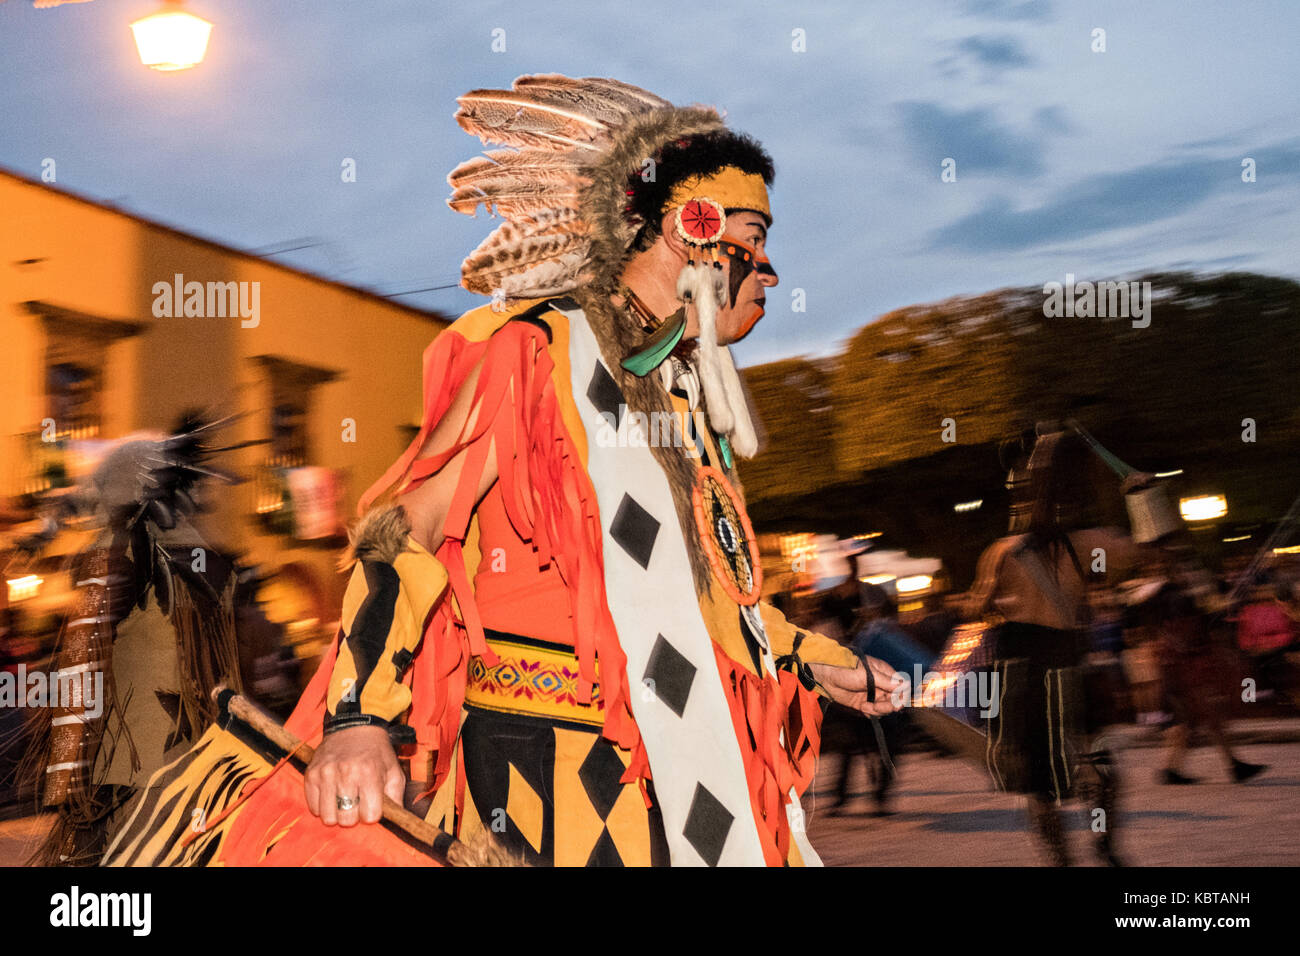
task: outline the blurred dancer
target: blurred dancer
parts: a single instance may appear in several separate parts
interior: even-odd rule
[[[1055,432],[1039,436],[1025,469],[1012,473],[1020,498],[1012,522],[1026,532],[999,539],[982,554],[966,610],[969,616],[999,619],[994,666],[999,680],[998,712],[990,718],[988,764],[998,788],[1027,795],[1031,822],[1057,865],[1071,864],[1058,806],[1075,795],[1104,812],[1095,848],[1102,861],[1119,866],[1114,844],[1118,782],[1110,750],[1087,743],[1082,663],[1086,645],[1086,592],[1091,579],[1088,569],[1098,553],[1104,554],[1108,575],[1117,575],[1136,560],[1136,546],[1118,530],[1081,528],[1084,507],[1092,492],[1087,480],[1088,449],[1073,433]]]
[[[1160,584],[1153,594],[1137,608],[1137,617],[1155,633],[1167,709],[1173,714],[1175,723],[1168,732],[1170,742],[1160,780],[1167,785],[1188,785],[1199,781],[1182,773],[1192,731],[1203,726],[1223,758],[1229,775],[1235,782],[1242,782],[1262,772],[1267,767],[1238,759],[1231,749],[1225,730],[1228,677],[1226,656],[1215,638],[1211,614],[1222,609],[1209,574],[1198,564],[1189,545],[1182,540],[1167,543],[1152,563],[1153,576]]]
[[[57,673],[87,676],[71,694],[35,712],[32,740],[20,772],[41,794],[42,805],[57,817],[34,861],[46,865],[92,865],[101,855],[119,810],[162,765],[186,751],[216,714],[210,693],[219,683],[240,687],[233,605],[235,574],[232,563],[207,544],[192,520],[201,507],[199,483],[209,476],[234,481],[208,464],[211,431],[218,426],[187,415],[173,436],[127,439],[109,451],[69,507],[76,512],[93,515],[100,527],[93,542],[70,561],[77,600],[56,644],[52,665]]]

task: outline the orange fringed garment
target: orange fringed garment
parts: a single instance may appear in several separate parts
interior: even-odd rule
[[[626,663],[605,598],[600,526],[595,493],[557,401],[556,369],[544,330],[529,322],[508,322],[512,315],[481,309],[471,312],[436,338],[425,351],[423,367],[424,416],[421,429],[406,451],[361,498],[360,512],[386,491],[408,492],[464,451],[467,456],[445,523],[445,538],[436,555],[447,569],[454,601],[442,600],[436,607],[406,678],[412,690],[411,723],[421,751],[434,753],[432,790],[441,785],[449,769],[459,728],[470,656],[481,656],[490,667],[497,659],[486,643],[465,554],[478,486],[490,446],[495,444],[501,503],[517,536],[530,544],[539,569],[554,566],[567,590],[573,642],[580,668],[580,700],[590,702],[600,657],[600,692],[605,702],[604,735],[634,755],[623,782],[649,777],[649,764],[630,707]],[[418,453],[478,363],[483,362],[471,406],[477,409],[472,431],[439,455],[418,459]],[[325,712],[325,695],[338,647],[336,641],[286,726],[298,736],[318,737]]]
[[[573,438],[583,430],[567,426],[559,397],[568,395],[567,365],[557,369],[545,332],[534,323],[509,321],[519,310],[495,314],[485,307],[469,313],[435,339],[423,356],[423,425],[406,451],[360,500],[360,513],[384,493],[410,491],[464,451],[467,456],[445,524],[445,538],[436,555],[447,569],[453,599],[437,603],[405,680],[413,691],[409,722],[416,733],[419,754],[433,757],[429,791],[437,790],[448,777],[459,731],[470,657],[478,655],[490,666],[497,658],[486,642],[465,553],[480,479],[490,444],[496,447],[501,505],[518,538],[530,544],[539,570],[554,566],[566,590],[583,702],[590,701],[600,660],[600,692],[606,701],[603,735],[633,754],[623,782],[650,779],[649,761],[631,710],[626,663],[607,603],[596,495],[585,466],[585,450]],[[812,782],[821,713],[815,697],[791,674],[754,676],[716,647],[719,672],[729,703],[767,863],[780,866],[790,855],[790,830],[784,807],[792,787],[799,794]],[[339,844],[335,852],[346,856],[354,842],[306,813],[299,774],[282,774],[235,819],[221,854],[226,862],[251,863],[268,845],[280,841],[266,863],[324,862],[321,841]],[[477,410],[472,431],[438,456],[418,458],[427,439],[479,362],[483,362],[471,406]],[[336,640],[285,726],[290,732],[314,744],[320,740],[330,677],[339,648]]]

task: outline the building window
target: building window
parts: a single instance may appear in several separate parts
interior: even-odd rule
[[[339,378],[339,372],[308,365],[277,356],[263,355],[251,359],[265,370],[268,401],[269,450],[257,471],[254,509],[263,527],[272,533],[288,535],[303,534],[303,515],[295,513],[293,488],[302,488],[305,478],[322,469],[312,469],[313,455],[310,438],[313,402],[316,387]]]
[[[80,362],[68,361],[54,361],[47,365],[46,378],[47,414],[54,422],[57,437],[77,439],[98,437],[102,427],[102,364],[97,368]]]

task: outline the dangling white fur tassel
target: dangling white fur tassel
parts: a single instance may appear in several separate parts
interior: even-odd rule
[[[729,349],[717,342],[716,319],[718,306],[725,300],[724,273],[702,262],[683,267],[677,282],[677,295],[683,302],[694,302],[699,326],[699,370],[711,427],[717,432],[727,436],[734,451],[742,457],[749,458],[757,453],[758,442],[743,388]]]
[[[711,348],[719,354],[722,381],[734,422],[733,428],[729,435],[732,448],[740,457],[748,459],[757,455],[759,443],[742,383],[729,347],[717,345],[716,340]]]
[[[716,335],[716,318],[718,298],[713,277],[714,270],[704,263],[686,265],[678,276],[677,291],[680,299],[694,304],[699,328],[699,355],[700,375],[707,403],[711,427],[717,432],[729,435],[734,426],[734,420],[723,383],[720,358]]]

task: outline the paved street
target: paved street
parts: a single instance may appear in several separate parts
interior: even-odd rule
[[[12,867],[21,865],[32,852],[45,832],[48,818],[39,816],[7,820],[0,822],[0,866]]]
[[[1129,749],[1119,755],[1127,786],[1121,804],[1120,850],[1135,865],[1300,865],[1300,742],[1241,744],[1237,751],[1243,759],[1270,764],[1268,772],[1243,785],[1228,784],[1217,754],[1209,748],[1197,748],[1190,755],[1185,771],[1206,781],[1199,785],[1184,787],[1156,786],[1154,779],[1162,752],[1154,747]],[[807,803],[810,835],[827,865],[905,866],[1038,865],[1042,860],[1024,825],[1024,811],[1018,798],[990,792],[983,774],[959,760],[922,754],[902,757],[894,817],[873,818],[862,759],[855,766],[856,795],[843,816],[827,813],[840,765],[840,755],[827,756]],[[42,817],[0,822],[0,865],[18,865],[43,833]],[[1071,838],[1079,864],[1093,864],[1083,811],[1075,809],[1071,818]]]
[[[1120,801],[1119,850],[1130,865],[1236,865],[1243,866],[1300,865],[1300,743],[1239,745],[1237,752],[1240,759],[1269,764],[1269,771],[1244,784],[1229,784],[1218,754],[1210,748],[1194,749],[1183,771],[1204,781],[1196,786],[1169,787],[1154,783],[1162,754],[1158,748],[1130,749],[1118,755],[1126,786]],[[985,776],[968,763],[923,754],[901,759],[894,817],[874,818],[862,759],[855,766],[856,796],[843,816],[828,814],[840,765],[839,755],[825,757],[811,798],[805,800],[810,837],[827,865],[1034,866],[1044,861],[1026,828],[1022,798],[991,792]],[[1078,864],[1094,865],[1084,810],[1073,807],[1069,815],[1071,845]]]

